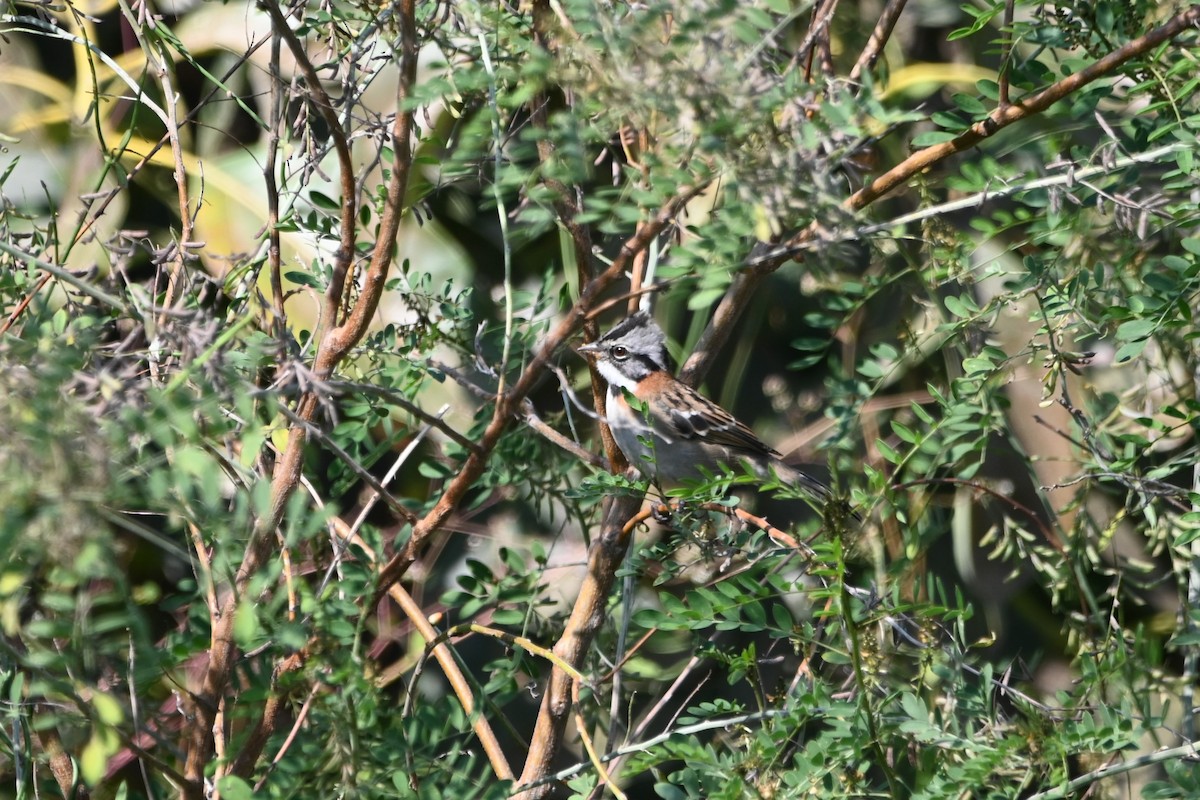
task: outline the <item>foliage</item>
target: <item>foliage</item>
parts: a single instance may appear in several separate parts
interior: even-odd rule
[[[1195,486],[1200,256],[1196,194],[1198,8],[1141,2],[804,3],[791,0],[643,2],[201,4],[169,14],[121,3],[9,3],[0,19],[0,88],[7,106],[0,179],[0,797],[578,797],[748,797],[1188,797],[1198,790],[1191,755],[1200,638],[1200,489]],[[782,449],[830,479],[837,499],[821,504],[735,473],[661,493],[602,447],[588,372],[566,345],[641,305],[653,305],[689,378]]]

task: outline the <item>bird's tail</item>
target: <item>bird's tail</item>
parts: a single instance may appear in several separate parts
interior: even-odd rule
[[[824,509],[832,502],[838,502],[844,510],[856,519],[862,519],[844,501],[837,497],[829,486],[801,469],[786,464],[780,461],[771,465],[771,469],[782,483],[800,490],[806,493]]]

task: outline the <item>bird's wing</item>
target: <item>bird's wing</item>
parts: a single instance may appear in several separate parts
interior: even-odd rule
[[[722,408],[686,386],[680,385],[678,390],[683,396],[669,406],[669,421],[674,431],[680,438],[694,440],[701,439],[715,445],[723,446],[753,454],[758,454],[779,458],[779,453],[759,439],[753,431]]]

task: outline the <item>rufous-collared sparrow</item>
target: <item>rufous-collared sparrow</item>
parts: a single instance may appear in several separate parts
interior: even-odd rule
[[[673,376],[665,343],[665,334],[646,312],[637,312],[616,325],[595,342],[578,347],[578,351],[593,359],[596,367],[608,383],[606,417],[616,443],[629,462],[643,474],[660,484],[675,485],[704,478],[704,473],[720,475],[725,467],[735,468],[743,462],[764,481],[774,474],[782,483],[800,488],[822,501],[830,498],[830,490],[821,482],[782,461],[781,454],[760,440],[751,430],[725,410]]]

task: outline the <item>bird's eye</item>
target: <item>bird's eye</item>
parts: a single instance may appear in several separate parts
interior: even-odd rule
[[[628,358],[629,354],[629,350],[624,346],[617,345],[617,346],[612,347],[610,352],[613,358],[619,361],[622,361]]]

